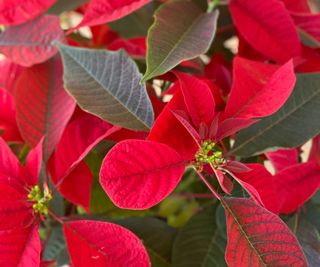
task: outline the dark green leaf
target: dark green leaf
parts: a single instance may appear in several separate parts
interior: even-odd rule
[[[239,133],[232,151],[233,154],[244,156],[248,156],[258,154],[267,150],[268,149],[274,149],[278,147],[295,147],[304,143],[317,134],[320,130],[320,73],[314,74],[305,74],[297,76],[297,82],[293,92],[282,108],[277,112],[271,116],[264,118],[259,122]]]
[[[152,218],[130,218],[116,222],[119,224],[127,228],[136,234],[143,242],[148,251],[151,261],[153,267],[167,267],[171,266],[171,254],[173,242],[175,238],[176,234],[176,230],[168,225],[164,222],[158,219]]]
[[[215,214],[216,212],[214,207],[211,207],[206,210],[194,216],[181,230],[178,234],[173,249],[173,267],[211,267],[215,266],[220,267],[226,266],[224,258],[224,250],[226,245],[226,241],[223,235],[219,230],[215,222]]]
[[[155,15],[155,21],[148,33],[147,68],[146,72],[143,79],[146,80],[165,73],[183,61],[194,58],[206,52],[209,48],[215,34],[218,15],[218,10],[211,13],[205,13],[195,4],[191,1],[179,1],[170,1],[160,6]]]
[[[104,50],[99,50],[79,48],[59,44],[59,48],[63,59],[64,69],[64,81],[66,90],[73,96],[82,109],[99,117],[111,123],[133,130],[147,130],[153,125],[153,109],[144,84],[140,84],[141,76],[134,61],[130,59],[124,51],[111,52]]]
[[[43,259],[47,260],[51,260],[53,259],[57,260],[59,266],[69,263],[69,259],[67,253],[65,240],[61,226],[55,226],[53,228],[48,241],[44,252]]]

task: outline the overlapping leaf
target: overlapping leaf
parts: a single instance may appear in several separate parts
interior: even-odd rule
[[[47,10],[48,8],[56,2],[56,0],[12,0],[8,1],[0,1],[0,24],[7,25],[14,25],[22,23],[30,20],[36,17]]]
[[[293,57],[300,55],[300,42],[293,22],[289,14],[282,3],[277,0],[268,0],[270,1],[258,0],[254,1],[248,0],[231,0],[230,5],[230,9],[235,25],[246,40],[252,47],[272,60],[283,63]]]
[[[177,152],[167,145],[150,141],[136,140],[127,140],[119,143],[112,148],[104,159],[100,172],[100,182],[103,188],[112,200],[118,207],[132,209],[144,209],[149,208],[157,204],[172,192],[180,180],[184,171],[185,163]]]
[[[287,101],[280,110],[271,116],[263,119],[261,121],[239,133],[232,151],[237,155],[248,156],[260,153],[269,148],[282,147],[295,147],[302,144],[315,135],[320,132],[320,122],[318,119],[320,115],[320,109],[318,108],[320,104],[320,74],[305,74],[297,76],[297,82],[293,92]]]
[[[270,115],[277,111],[285,102],[293,90],[296,79],[293,68],[293,64],[291,60],[282,66],[278,66],[269,64],[265,64],[248,60],[238,57],[236,57],[234,61],[234,68],[233,70],[234,80],[229,99],[228,100],[225,112],[225,117],[253,118],[262,117]]]
[[[116,52],[112,52],[101,50],[95,50],[71,47],[60,44],[59,47],[63,58],[64,68],[64,77],[65,87],[83,109],[102,118],[103,119],[112,123],[129,129],[138,130],[148,130],[153,123],[153,109],[144,84],[140,84],[141,76],[134,62],[122,51]]]
[[[72,31],[81,27],[86,26],[92,26],[102,24],[116,20],[125,16],[140,8],[146,4],[150,2],[150,0],[107,0],[109,1],[101,0],[91,0],[86,10],[83,18],[79,25],[72,29]]]
[[[225,209],[227,218],[228,242],[226,253],[226,259],[229,267],[262,266],[283,266],[284,264],[290,266],[308,266],[306,259],[300,246],[296,238],[283,221],[277,216],[271,213],[249,199],[231,198],[227,199],[223,199],[223,205]]]
[[[45,61],[58,52],[57,48],[53,45],[53,41],[56,40],[61,42],[64,41],[64,34],[60,26],[58,17],[51,15],[45,15],[37,18],[27,23],[11,27],[0,35],[0,52],[6,56],[7,58],[16,63],[23,66],[31,66]]]
[[[44,158],[48,159],[58,143],[63,131],[71,116],[75,107],[75,102],[65,91],[63,87],[62,74],[62,65],[60,59],[56,57],[47,62],[25,69],[16,85],[15,94],[15,98],[17,113],[17,121],[22,135],[27,143],[34,147],[38,144],[40,140],[44,137]]]
[[[108,266],[113,267],[123,266],[132,267],[151,267],[147,253],[140,240],[132,233],[128,230],[115,224],[105,222],[81,220],[82,221],[67,222],[64,226],[64,231],[66,238],[67,245],[69,253],[73,266],[78,267],[85,267],[89,266],[102,267]]]
[[[211,207],[191,218],[191,219],[180,231],[175,241],[173,251],[173,267],[189,267],[200,266],[204,267],[219,266],[226,266],[223,255],[224,253],[224,248],[223,248],[225,241],[221,236],[220,230],[215,223],[215,209]]]
[[[162,5],[155,13],[155,21],[149,31],[148,36],[147,65],[147,69],[143,79],[147,80],[159,75],[163,74],[177,65],[182,61],[189,59],[194,58],[207,51],[214,37],[218,15],[218,10],[211,13],[205,13],[195,4],[191,1],[179,1],[170,1]],[[184,14],[182,18],[181,14]]]

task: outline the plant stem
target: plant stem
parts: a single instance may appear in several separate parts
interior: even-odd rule
[[[207,13],[211,13],[215,7],[219,5],[220,4],[220,0],[210,0],[208,3]]]
[[[49,209],[49,214],[58,222],[63,225],[64,223],[63,219],[58,215],[56,213]]]

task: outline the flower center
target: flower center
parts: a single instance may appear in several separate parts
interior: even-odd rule
[[[49,203],[52,198],[51,192],[48,190],[46,190],[42,193],[39,186],[37,185],[35,185],[31,190],[28,195],[28,199],[33,202],[33,208],[35,213],[38,213],[47,216],[48,214],[48,209]]]
[[[213,142],[211,140],[208,140],[204,141],[201,147],[197,152],[195,155],[195,157],[197,165],[201,166],[205,164],[211,164],[215,167],[217,167],[222,164],[225,163],[225,159],[222,156],[222,152],[220,148]]]

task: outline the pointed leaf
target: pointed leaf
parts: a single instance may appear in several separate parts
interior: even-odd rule
[[[86,111],[96,115],[109,122],[129,129],[138,130],[148,130],[153,123],[153,109],[144,84],[140,84],[141,76],[135,63],[130,59],[126,53],[122,51],[114,52],[99,50],[76,48],[59,44],[59,48],[63,59],[64,67],[64,78],[65,86],[68,91],[75,99],[80,106]]]
[[[55,40],[60,41],[64,41],[64,34],[60,26],[58,17],[51,15],[45,15],[47,16],[42,16],[24,24],[8,28],[5,32],[0,35],[0,52],[12,61],[20,65],[28,67],[45,61],[57,53],[57,48],[51,43]]]
[[[45,12],[56,0],[35,0],[37,1],[31,0],[11,0],[9,1],[1,1],[0,8],[0,24],[7,25],[13,25],[22,23],[32,19]]]
[[[183,173],[185,163],[176,151],[164,144],[149,141],[137,140],[126,140],[115,145],[109,152],[103,161],[100,173],[100,183],[113,202],[120,208],[137,209],[147,209],[157,204],[172,192],[180,180]]]
[[[189,114],[192,119],[193,124],[194,124],[197,130],[201,122],[205,123],[210,125],[214,118],[215,104],[214,99],[209,87],[206,83],[195,77],[182,73],[176,72],[175,74],[178,78],[180,83],[180,87],[184,97],[184,101],[188,110]]]
[[[249,44],[258,51],[273,60],[278,62],[283,63],[294,57],[299,56],[300,52],[300,42],[293,22],[289,14],[281,1],[275,0],[263,1],[265,0],[232,0],[230,4],[230,9],[234,23],[240,32]]]
[[[18,160],[6,143],[0,136],[0,173],[8,176],[9,177],[16,179],[20,176],[19,175],[20,164]]]
[[[89,152],[93,147],[106,137],[119,129],[118,127],[115,127],[110,124],[105,122],[98,118],[89,114],[88,114],[71,122],[66,128],[61,138],[54,155],[54,169],[53,182],[56,183],[60,180],[67,176],[76,166]]]
[[[86,10],[83,18],[79,25],[70,30],[73,31],[84,26],[92,26],[102,24],[116,20],[121,18],[127,15],[140,8],[146,4],[150,2],[150,0],[107,0],[109,1],[101,0],[91,0]]]
[[[155,21],[148,33],[147,65],[147,69],[143,79],[147,80],[165,73],[183,61],[194,58],[206,52],[209,48],[215,34],[218,15],[218,10],[211,13],[205,13],[195,4],[191,1],[181,1],[170,1],[162,5],[155,13]],[[180,14],[184,14],[182,18]]]
[[[71,97],[66,93],[63,87],[62,76],[62,66],[60,58],[56,57],[46,62],[24,70],[16,85],[15,96],[17,115],[17,120],[22,136],[31,147],[35,147],[44,136],[44,158],[48,159],[55,148],[60,138],[65,127],[73,113],[75,107],[75,103]]]
[[[193,216],[190,220],[181,230],[178,234],[174,244],[172,255],[173,259],[173,267],[190,267],[199,266],[204,267],[221,266],[226,266],[223,255],[224,255],[224,245],[227,241],[222,238],[218,228],[215,222],[215,208],[211,207]]]
[[[293,68],[293,63],[291,60],[282,66],[278,66],[252,61],[238,57],[236,57],[234,61],[234,80],[229,99],[228,100],[225,112],[225,117],[254,118],[268,116],[275,112],[283,105],[290,95],[294,87],[296,79]]]
[[[284,147],[295,147],[304,143],[318,133],[320,129],[320,109],[318,108],[320,104],[320,74],[305,74],[297,76],[297,82],[293,92],[282,108],[277,112],[271,116],[263,119],[259,122],[239,133],[232,151],[235,154],[245,156],[249,156],[254,154],[258,154],[269,148]]]
[[[298,27],[305,32],[310,35],[318,41],[320,41],[320,14],[315,14],[295,13],[291,13],[291,17],[292,17],[297,27]]]
[[[222,203],[225,209],[227,219],[228,239],[228,243],[226,253],[226,259],[229,267],[260,266],[308,266],[306,259],[300,246],[296,238],[283,221],[277,216],[268,211],[252,201],[248,199],[234,198],[225,198]]]
[[[140,240],[132,233],[128,230],[115,224],[103,222],[82,220],[83,221],[77,221],[65,223],[64,230],[68,249],[71,260],[74,267],[85,267],[89,266],[102,267],[108,266],[113,267],[123,266],[132,267],[151,267],[148,256],[148,255]]]
[[[183,96],[181,92],[179,83],[176,82],[171,88],[177,90],[173,97],[158,116],[153,126],[147,139],[151,141],[167,144],[179,153],[182,158],[186,160],[193,159],[198,147],[196,143],[190,134],[186,129],[183,124],[179,122],[173,113],[173,111],[178,110],[182,111],[187,112],[187,108],[185,106]],[[188,146],[184,145],[188,143]],[[176,134],[179,133],[179,135]]]
[[[301,206],[308,200],[311,198],[314,193],[320,189],[320,166],[313,162],[308,162],[294,165],[287,168],[283,170],[274,176],[274,182],[276,190],[278,196],[278,201],[280,209],[280,213],[289,213],[293,212]]]

